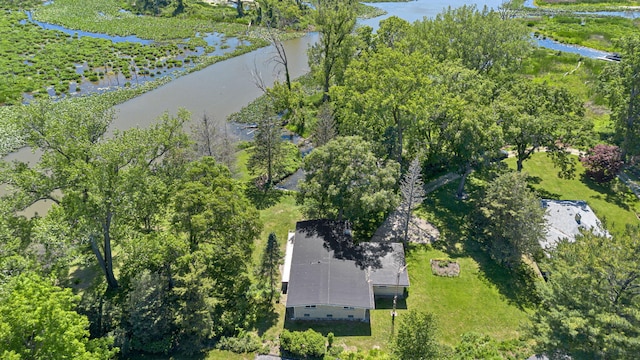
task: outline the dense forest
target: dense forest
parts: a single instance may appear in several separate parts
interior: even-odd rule
[[[1,89],[0,155],[28,146],[38,156],[36,162],[0,160],[0,357],[4,359],[93,359],[161,357],[230,358],[236,354],[279,353],[301,358],[394,359],[511,359],[543,354],[555,359],[629,359],[640,352],[640,302],[638,198],[616,175],[622,173],[633,186],[640,147],[640,34],[622,31],[605,45],[620,54],[620,62],[607,62],[536,48],[531,33],[562,32],[557,17],[526,17],[511,3],[494,10],[472,6],[445,9],[437,16],[410,23],[395,16],[382,21],[378,30],[356,24],[363,7],[351,0],[235,2],[234,7],[184,0],[121,1],[122,12],[145,20],[137,35],[185,20],[194,27],[176,26],[181,41],[152,46],[93,43],[79,45],[74,37],[51,36],[35,26],[19,24],[26,16],[21,10],[43,6],[37,1],[1,1],[5,14],[0,25],[61,53],[71,44],[79,46],[71,62],[86,62],[95,77],[120,76],[130,84],[108,94],[67,97],[70,82],[90,81],[61,63],[24,75],[51,55],[2,43]],[[448,298],[445,305],[426,302],[424,279],[416,278],[398,321],[387,328],[389,309],[374,310],[370,324],[304,325],[287,323],[280,299],[279,274],[286,233],[298,220],[322,218],[349,222],[356,241],[368,241],[390,213],[401,217],[410,273],[431,277],[426,254],[439,254],[472,266],[474,277],[506,311],[478,319],[446,318],[444,313],[473,313]],[[270,87],[255,77],[264,95],[229,119],[254,128],[251,141],[236,141],[225,132],[225,121],[182,111],[163,114],[151,127],[113,130],[114,105],[172,79],[157,81],[148,87],[132,85],[134,77],[158,72],[176,61],[202,61],[195,71],[211,63],[187,52],[201,46],[195,33],[222,29],[222,23],[230,35],[245,32],[254,47],[270,44],[276,51],[273,61],[286,75]],[[546,232],[540,197],[564,198],[564,190],[544,184],[560,183],[581,195],[595,191],[593,207],[608,231],[605,235],[586,229],[573,241],[565,240],[546,252],[537,244]],[[317,30],[320,39],[308,49],[309,75],[291,80],[283,40],[295,31]],[[408,234],[416,217],[433,223],[441,229],[441,238],[430,244],[408,243]],[[282,190],[277,183],[301,168],[306,175],[294,191]],[[283,140],[282,129],[305,138],[303,145],[314,149],[302,156],[299,146]],[[506,318],[508,331],[486,331]],[[443,176],[457,182],[426,188]],[[38,14],[44,19],[55,16],[53,7]],[[15,65],[27,53],[32,64]],[[40,214],[26,211],[48,203]],[[44,86],[53,86],[53,92],[35,91]],[[492,302],[481,294],[474,302]],[[86,24],[81,30],[101,31]],[[88,48],[110,55],[90,54]],[[155,39],[168,39],[158,31]]]

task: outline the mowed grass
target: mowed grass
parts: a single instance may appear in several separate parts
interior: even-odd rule
[[[640,212],[640,201],[628,188],[617,179],[606,185],[597,184],[584,176],[584,167],[578,161],[576,169],[576,176],[572,179],[567,180],[558,178],[557,171],[546,154],[542,153],[536,153],[529,160],[525,161],[523,171],[529,174],[529,183],[538,193],[540,197],[562,200],[583,200],[587,202],[601,221],[604,221],[607,229],[615,234],[623,231],[627,225],[636,225],[640,224],[636,213]],[[510,158],[505,160],[511,168],[515,168],[515,158]]]
[[[449,254],[440,250],[433,249],[427,246],[422,246],[410,252],[407,260],[411,286],[407,300],[407,308],[430,312],[434,313],[438,322],[440,341],[453,346],[458,343],[462,334],[472,331],[490,335],[498,340],[516,339],[520,334],[520,326],[528,321],[526,311],[502,294],[497,286],[491,282],[485,273],[481,268],[480,263],[470,256],[460,256],[454,258],[460,265],[460,276],[450,278],[433,275],[431,271],[430,260],[440,258],[449,258]]]

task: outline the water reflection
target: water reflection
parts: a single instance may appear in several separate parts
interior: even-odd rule
[[[137,43],[147,45],[148,45],[154,42],[151,40],[142,39],[134,35],[128,36],[114,36],[100,33],[96,33],[78,30],[70,29],[63,26],[38,21],[33,19],[31,11],[25,11],[29,20],[21,20],[20,23],[24,25],[28,21],[37,25],[46,30],[54,30],[62,32],[71,36],[77,36],[78,38],[85,37],[99,38],[113,41],[114,43],[127,42]]]
[[[610,55],[608,52],[606,52],[590,48],[574,45],[564,44],[548,38],[540,38],[534,37],[538,45],[538,46],[554,50],[565,52],[578,54],[585,57],[596,59],[605,59],[605,56]]]
[[[379,27],[379,22],[392,16],[396,16],[412,23],[425,18],[433,18],[438,14],[448,7],[455,8],[461,7],[465,5],[475,5],[480,9],[486,6],[491,9],[496,9],[505,1],[501,0],[480,0],[471,2],[467,0],[435,0],[431,1],[425,0],[417,0],[419,1],[399,2],[365,3],[365,4],[379,8],[387,12],[385,15],[371,19],[358,20],[358,24],[370,26],[375,30]]]

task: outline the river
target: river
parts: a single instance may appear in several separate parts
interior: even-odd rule
[[[212,65],[203,70],[179,78],[162,87],[117,106],[117,119],[113,125],[120,130],[135,126],[146,126],[164,111],[175,114],[178,108],[183,107],[189,110],[195,117],[205,113],[220,118],[225,118],[232,113],[236,112],[259,96],[261,92],[254,84],[252,70],[256,67],[267,84],[271,85],[277,77],[278,71],[274,71],[274,63],[269,61],[274,56],[274,48],[267,47]],[[394,15],[411,22],[427,17],[432,18],[448,6],[457,7],[467,4],[475,4],[479,7],[487,6],[495,8],[501,4],[503,0],[479,0],[474,2],[459,0],[419,0],[408,2],[380,3],[370,4],[386,10],[387,14],[381,17],[358,21],[362,25],[367,25],[377,29],[379,21]],[[317,34],[311,33],[302,38],[287,41],[283,43],[289,60],[291,76],[295,78],[309,71],[307,63],[307,47],[317,39]]]
[[[261,91],[254,83],[254,72],[257,72],[269,87],[277,79],[283,79],[282,71],[272,60],[275,53],[273,47],[265,47],[243,55],[214,64],[204,69],[179,78],[163,86],[116,106],[116,118],[110,130],[123,130],[134,127],[146,127],[164,112],[175,114],[179,108],[187,108],[196,118],[204,113],[220,119],[225,119],[261,95]],[[361,20],[357,23],[378,29],[378,22],[391,16],[397,16],[410,22],[426,18],[432,18],[449,6],[454,8],[473,3],[480,8],[486,6],[494,9],[501,5],[502,0],[480,0],[476,1],[454,0],[418,0],[409,2],[377,3],[371,5],[382,8],[388,14],[373,19]],[[307,57],[307,48],[317,40],[317,33],[311,33],[301,38],[286,41],[284,44],[289,62],[289,70],[293,79],[308,72]],[[26,148],[9,155],[4,160],[34,161],[39,157]],[[571,51],[572,46],[551,44],[560,50]],[[29,211],[46,211],[49,205],[44,205]]]

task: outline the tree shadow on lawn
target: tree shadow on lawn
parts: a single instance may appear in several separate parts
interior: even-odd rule
[[[281,315],[277,311],[273,306],[271,309],[266,309],[260,312],[260,315],[255,326],[256,331],[257,331],[259,336],[261,336],[275,325],[276,325]]]
[[[376,310],[381,309],[389,309],[389,310],[393,309],[393,297],[381,297],[375,299],[375,308]],[[396,309],[407,309],[407,307],[406,298],[398,298],[396,304]],[[407,293],[406,291],[405,296],[408,296],[408,291]]]
[[[266,191],[256,186],[254,182],[250,182],[247,186],[245,193],[247,197],[251,202],[259,210],[263,210],[275,205],[279,202],[282,197],[286,195],[286,193],[282,191],[275,188],[270,188]]]
[[[352,321],[345,320],[345,321],[336,320],[322,321],[298,320],[291,320],[287,317],[285,318],[284,329],[291,331],[304,331],[311,329],[322,334],[324,336],[331,332],[336,336],[344,337],[353,336],[371,336],[371,326],[370,322]]]
[[[495,286],[502,295],[506,298],[508,303],[516,306],[521,310],[535,306],[539,300],[536,292],[535,285],[536,279],[534,275],[523,270],[515,269],[508,269],[495,262],[482,248],[481,244],[475,241],[470,240],[465,243],[465,250],[468,256],[474,259],[479,265],[479,270],[478,277],[483,281]]]
[[[468,182],[467,187],[470,197],[466,200],[460,200],[455,197],[456,184],[446,186],[428,195],[428,198],[423,205],[424,209],[437,220],[437,226],[443,235],[442,240],[433,243],[434,248],[441,250],[453,259],[459,257],[470,257],[478,263],[480,270],[479,275],[482,280],[494,285],[509,303],[522,309],[536,303],[536,299],[534,282],[535,278],[527,274],[509,270],[496,263],[487,253],[476,239],[480,236],[481,229],[476,228],[477,224],[475,217],[477,204],[482,200],[483,186]],[[492,174],[482,174],[490,178]]]
[[[456,190],[457,184],[452,184],[441,188],[429,194],[422,205],[422,209],[427,212],[432,219],[427,219],[433,222],[440,232],[440,239],[433,244],[434,247],[446,252],[452,257],[465,256],[461,248],[456,245],[465,241],[468,231],[468,224],[470,217],[474,212],[474,206],[475,202],[472,197],[466,200],[461,200],[456,197]]]
[[[599,195],[593,197],[603,199],[607,202],[615,205],[627,211],[631,211],[630,205],[636,198],[635,194],[617,179],[605,184],[600,184],[594,181],[584,174],[581,177],[581,182],[589,188],[598,193]]]

